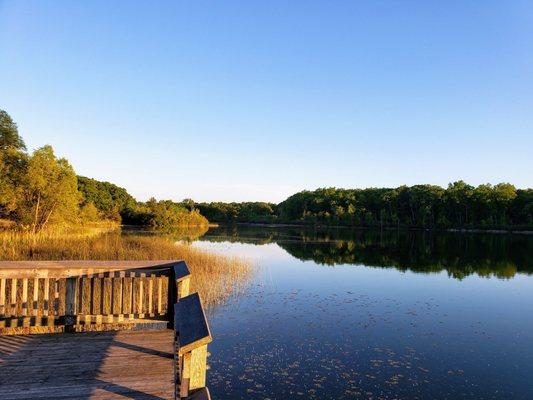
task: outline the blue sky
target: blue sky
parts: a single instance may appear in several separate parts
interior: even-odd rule
[[[11,113],[30,149],[51,143],[59,155],[67,157],[78,173],[124,186],[139,199],[156,198],[235,201],[248,200],[279,201],[298,190],[322,187],[392,187],[404,184],[430,183],[444,185],[459,178],[473,184],[509,181],[519,187],[533,187],[533,3],[529,1],[288,1],[284,2],[126,1],[0,1],[0,107]]]

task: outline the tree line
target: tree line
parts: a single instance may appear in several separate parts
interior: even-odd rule
[[[230,203],[218,202],[204,203],[197,203],[196,206],[202,214],[210,221],[216,222],[231,223],[239,222],[240,223],[274,223],[278,221],[277,208],[276,204],[264,202],[244,202],[240,203],[234,202]],[[185,200],[190,203],[193,200]]]
[[[51,226],[68,226],[109,221],[147,226],[159,229],[168,229],[179,226],[196,226],[209,224],[207,219],[201,215],[197,209],[190,209],[181,204],[166,200],[158,201],[152,198],[147,202],[138,202],[125,189],[108,182],[102,182],[77,175],[68,160],[56,156],[52,147],[47,145],[29,153],[15,123],[6,111],[0,109],[0,227],[16,228],[33,233],[38,233]]]
[[[127,224],[148,226],[160,229],[169,229],[176,226],[206,226],[208,222],[233,223],[277,223],[374,227],[398,227],[437,229],[460,228],[494,229],[498,228],[533,229],[533,189],[516,189],[512,184],[502,183],[495,185],[485,184],[475,187],[462,181],[452,183],[446,188],[433,185],[402,186],[394,188],[341,189],[337,188],[324,188],[296,193],[279,204],[264,202],[211,202],[195,203],[191,198],[178,202],[151,199],[146,202],[139,202],[124,189],[114,184],[76,175],[75,171],[66,159],[56,157],[52,147],[48,145],[29,153],[15,123],[5,111],[0,110],[0,225],[13,225],[30,232],[38,232],[51,225],[62,224],[92,223],[104,220]]]
[[[279,204],[265,203],[225,203],[217,202],[196,204],[200,212],[213,222],[288,223],[312,225],[336,225],[340,226],[426,228],[431,229],[464,228],[490,229],[505,228],[533,228],[533,189],[518,189],[508,183],[501,183],[496,185],[484,184],[475,187],[462,181],[449,184],[447,188],[433,185],[402,186],[395,188],[346,189],[326,188],[296,193]]]
[[[439,186],[429,185],[402,186],[397,188],[344,189],[329,188],[299,192],[278,205],[279,219],[285,221],[334,225],[380,227],[449,228],[529,228],[533,227],[533,189],[516,189],[512,184],[502,183],[494,185],[484,184],[475,187],[462,181],[450,183],[446,189]]]

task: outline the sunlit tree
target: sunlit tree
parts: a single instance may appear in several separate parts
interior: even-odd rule
[[[21,182],[25,173],[27,157],[25,152],[26,148],[24,142],[18,132],[17,126],[6,111],[0,109],[0,218],[14,218],[14,212],[16,211],[17,203],[21,196]]]
[[[27,173],[24,180],[24,196],[21,202],[19,212],[22,223],[29,227],[34,234],[42,231],[49,223],[66,223],[76,221],[81,197],[77,187],[77,177],[72,167],[65,158],[56,158],[51,146],[47,145],[35,151],[29,159],[27,169]]]

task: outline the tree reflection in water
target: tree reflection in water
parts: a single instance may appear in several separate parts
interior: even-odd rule
[[[211,229],[200,239],[211,241],[227,241],[262,244],[275,243],[295,257],[303,261],[310,260],[322,265],[353,264],[384,268],[395,268],[402,271],[411,271],[419,273],[434,273],[445,271],[453,278],[462,279],[472,274],[485,277],[512,278],[516,273],[533,274],[533,236],[525,234],[467,233],[418,231],[376,230],[362,230],[342,228],[326,228],[316,229],[305,227],[291,227],[247,226],[241,225],[220,227]]]

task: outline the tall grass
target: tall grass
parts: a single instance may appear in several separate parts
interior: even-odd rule
[[[51,232],[35,235],[13,232],[0,232],[0,260],[131,260],[186,260],[192,274],[191,285],[193,291],[199,291],[207,307],[222,303],[239,290],[248,282],[253,272],[251,263],[244,259],[209,253],[186,244],[178,243],[169,236],[124,235],[119,231],[103,233],[98,229],[58,234]]]

